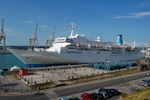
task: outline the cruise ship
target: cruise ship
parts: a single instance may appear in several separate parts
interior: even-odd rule
[[[149,44],[147,51],[147,55],[146,53],[145,59],[150,60],[150,45]]]
[[[71,35],[68,37],[60,37],[56,38],[51,47],[45,49],[43,48],[35,48],[31,50],[23,50],[6,48],[17,57],[25,64],[29,67],[42,67],[47,66],[62,65],[81,64],[87,64],[104,62],[123,61],[130,61],[142,59],[144,58],[144,54],[141,52],[136,50],[136,48],[131,46],[127,46],[127,45],[123,43],[122,35],[120,33],[117,37],[117,42],[103,42],[98,36],[97,40],[93,41],[89,39],[82,35],[83,36],[77,35],[79,34],[74,34],[74,28],[72,25],[71,31]]]

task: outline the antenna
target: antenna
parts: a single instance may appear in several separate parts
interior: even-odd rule
[[[6,40],[5,42],[6,39],[4,31],[4,19],[2,19],[2,24],[1,28],[0,41],[4,40],[3,41],[3,49],[6,49],[6,44],[5,46]]]
[[[55,30],[56,27],[54,26],[52,30],[52,33],[50,39],[53,43],[54,40]]]

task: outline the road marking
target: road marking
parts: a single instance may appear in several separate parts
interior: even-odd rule
[[[52,91],[48,91],[47,93],[46,91],[46,96],[51,100],[55,100],[55,98],[60,98],[59,97],[56,93]],[[59,99],[57,99],[57,100],[58,100]]]

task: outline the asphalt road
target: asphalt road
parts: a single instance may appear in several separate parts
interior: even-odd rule
[[[128,82],[134,80],[146,77],[146,72],[140,72],[142,73],[138,73],[124,76],[117,77],[106,79],[96,81],[88,83],[89,84],[75,85],[69,87],[63,88],[62,88],[54,90],[54,91],[57,95],[61,97],[62,96],[67,96],[75,94],[84,92],[97,89],[104,87],[111,86],[119,84]]]

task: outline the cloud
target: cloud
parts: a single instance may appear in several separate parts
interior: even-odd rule
[[[113,18],[116,18],[120,19],[123,18],[140,18],[149,17],[150,15],[150,11],[145,11],[147,12],[140,12],[134,13],[130,13],[126,15],[122,16],[117,16]]]
[[[150,7],[150,1],[144,1],[146,2],[142,2],[138,4],[137,3],[137,7],[143,8],[148,7]]]
[[[8,27],[5,27],[4,30],[5,33],[12,32],[13,32],[13,29]]]
[[[31,20],[27,20],[27,21],[24,22],[28,24],[33,24],[35,22]]]
[[[48,28],[48,26],[44,25],[40,25],[41,28]]]

